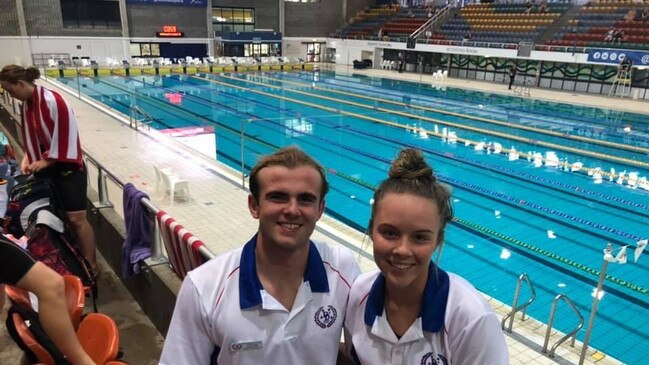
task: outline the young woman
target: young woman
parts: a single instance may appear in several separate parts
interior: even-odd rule
[[[434,252],[441,250],[446,226],[453,216],[449,191],[437,181],[432,169],[418,150],[408,149],[402,151],[391,167],[388,178],[376,189],[368,230],[373,243],[374,259],[380,270],[360,275],[352,286],[345,319],[346,352],[356,364],[428,364],[445,365],[484,364],[503,365],[509,363],[508,351],[498,318],[479,292],[463,278],[444,271],[431,261]]]
[[[83,161],[76,120],[71,108],[58,93],[35,84],[35,80],[40,77],[40,71],[34,67],[25,68],[17,65],[7,65],[0,72],[0,86],[14,98],[23,101],[22,112],[22,131],[25,153],[20,165],[21,174],[33,173],[38,177],[45,177],[51,179],[84,255],[96,270],[96,253],[93,229],[86,218],[87,173]]]

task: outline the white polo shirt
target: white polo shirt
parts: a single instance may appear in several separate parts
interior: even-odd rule
[[[255,257],[256,235],[243,247],[216,257],[188,274],[181,287],[163,349],[160,364],[169,365],[246,364],[254,365],[267,364],[336,364],[340,339],[350,287],[360,271],[351,251],[340,247],[332,247],[322,243],[310,243],[308,261],[303,282],[297,293],[292,309],[288,310],[264,290],[256,272]]]
[[[400,339],[394,333],[385,316],[385,277],[378,271],[362,274],[353,284],[346,313],[345,328],[347,341],[351,341],[352,346],[346,346],[356,363],[364,365],[386,364],[461,365],[504,365],[509,364],[508,351],[498,318],[489,305],[469,282],[457,275],[444,272],[431,263],[429,269],[420,315]]]

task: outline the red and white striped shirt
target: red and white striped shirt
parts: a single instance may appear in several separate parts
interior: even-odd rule
[[[22,131],[24,144],[30,163],[47,159],[63,162],[71,162],[83,165],[82,156],[77,123],[71,108],[63,98],[57,93],[40,86],[36,85],[30,102],[23,103],[22,115],[23,123]]]

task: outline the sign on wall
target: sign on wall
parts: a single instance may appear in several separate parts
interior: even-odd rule
[[[634,66],[649,66],[649,52],[645,52],[629,50],[592,49],[590,48],[588,56],[588,61],[593,62],[613,64],[619,64],[625,57],[629,57]]]
[[[126,3],[139,4],[163,5],[172,5],[193,6],[198,6],[205,7],[207,4],[207,0],[126,0]]]

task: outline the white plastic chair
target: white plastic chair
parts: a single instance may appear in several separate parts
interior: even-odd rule
[[[170,196],[170,202],[173,206],[177,192],[182,193],[181,197],[188,202],[190,198],[189,185],[187,180],[180,178],[177,172],[170,168],[159,168],[154,165],[157,179],[156,184],[156,191],[159,191],[160,187],[164,188],[165,195],[168,192]]]
[[[155,173],[156,173],[156,184],[155,188],[156,194],[160,194],[160,188],[161,188],[164,181],[162,175],[165,174],[174,174],[174,173],[172,169],[168,167],[164,168],[157,167],[156,165],[153,165]],[[165,191],[166,193],[166,188]]]
[[[178,192],[182,193],[181,197],[186,201],[189,201],[190,197],[188,181],[182,178],[176,173],[167,174],[163,172],[162,177],[163,182],[168,189],[169,192],[171,205],[173,205],[176,196],[175,193]]]

